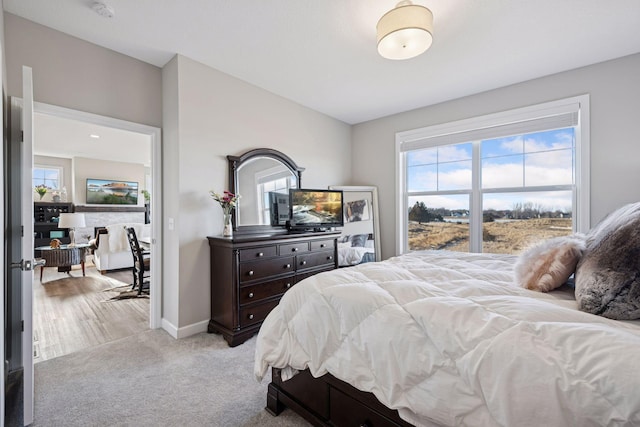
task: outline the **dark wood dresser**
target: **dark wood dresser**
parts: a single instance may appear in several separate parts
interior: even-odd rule
[[[211,317],[208,327],[209,332],[220,333],[231,347],[241,344],[257,332],[266,316],[278,303],[284,292],[296,283],[312,275],[337,268],[337,239],[341,232],[320,232],[318,233],[306,233],[267,235],[239,235],[232,238],[216,237],[208,237],[210,248],[211,280]]]

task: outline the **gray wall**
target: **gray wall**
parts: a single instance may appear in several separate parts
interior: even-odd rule
[[[591,141],[591,221],[593,226],[609,212],[626,203],[640,200],[640,170],[637,160],[640,154],[637,123],[640,116],[640,54],[626,57],[474,95],[353,126],[352,146],[353,154],[352,168],[353,184],[368,185],[377,185],[379,189],[383,260],[395,254],[395,206],[396,200],[395,167],[395,133],[545,102],[583,94],[590,94],[591,119],[590,123]]]
[[[8,90],[8,95],[21,97],[21,69],[24,64],[33,68],[34,99],[40,102],[158,127],[162,127],[162,97],[160,68],[51,29],[8,13],[4,13]]]
[[[179,256],[179,290],[177,296],[173,291],[164,293],[163,303],[168,320],[175,326],[184,327],[209,320],[209,250],[206,235],[220,235],[223,226],[221,208],[208,195],[209,190],[220,192],[228,188],[226,155],[238,155],[252,148],[265,147],[280,150],[305,169],[302,182],[306,188],[325,188],[330,184],[349,182],[351,158],[350,126],[182,56],[177,56],[164,68],[163,77],[165,110],[164,123],[164,183],[165,219],[173,218],[176,225],[174,231],[167,231],[165,238],[165,253]]]
[[[304,186],[325,188],[331,184],[346,184],[350,179],[350,126],[183,57],[176,57],[161,69],[6,13],[7,63],[9,70],[9,95],[20,96],[21,79],[19,72],[23,64],[33,67],[36,101],[163,128],[163,210],[166,222],[162,225],[163,241],[163,325],[166,329],[184,335],[202,330],[209,318],[209,263],[206,236],[219,234],[223,228],[221,211],[208,196],[208,189],[222,191],[228,187],[226,154],[239,154],[252,148],[267,147],[281,150],[306,169],[303,176]],[[174,228],[169,227],[169,219],[174,221]]]

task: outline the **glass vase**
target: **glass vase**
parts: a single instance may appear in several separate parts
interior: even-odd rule
[[[224,226],[223,231],[223,236],[226,237],[232,237],[233,235],[233,230],[231,217],[231,213],[230,212],[228,213],[224,213],[223,216],[224,216],[223,221]]]

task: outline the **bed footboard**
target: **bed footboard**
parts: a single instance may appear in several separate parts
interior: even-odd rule
[[[272,373],[272,381],[268,387],[266,410],[273,415],[278,415],[287,407],[300,415],[315,426],[338,426],[396,427],[398,426],[407,427],[412,425],[400,419],[397,412],[386,407],[379,402],[373,394],[360,391],[328,374],[320,378],[315,378],[307,371],[302,372],[285,382],[281,380],[280,370],[273,368]]]

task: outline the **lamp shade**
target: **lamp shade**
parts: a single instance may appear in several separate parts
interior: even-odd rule
[[[60,216],[58,226],[60,228],[70,228],[85,227],[85,217],[84,213],[61,213]]]
[[[395,7],[380,18],[377,25],[377,39],[378,51],[381,56],[388,59],[399,60],[412,58],[426,51],[432,45],[433,17],[432,12],[424,6],[411,4],[411,1],[401,1]]]

